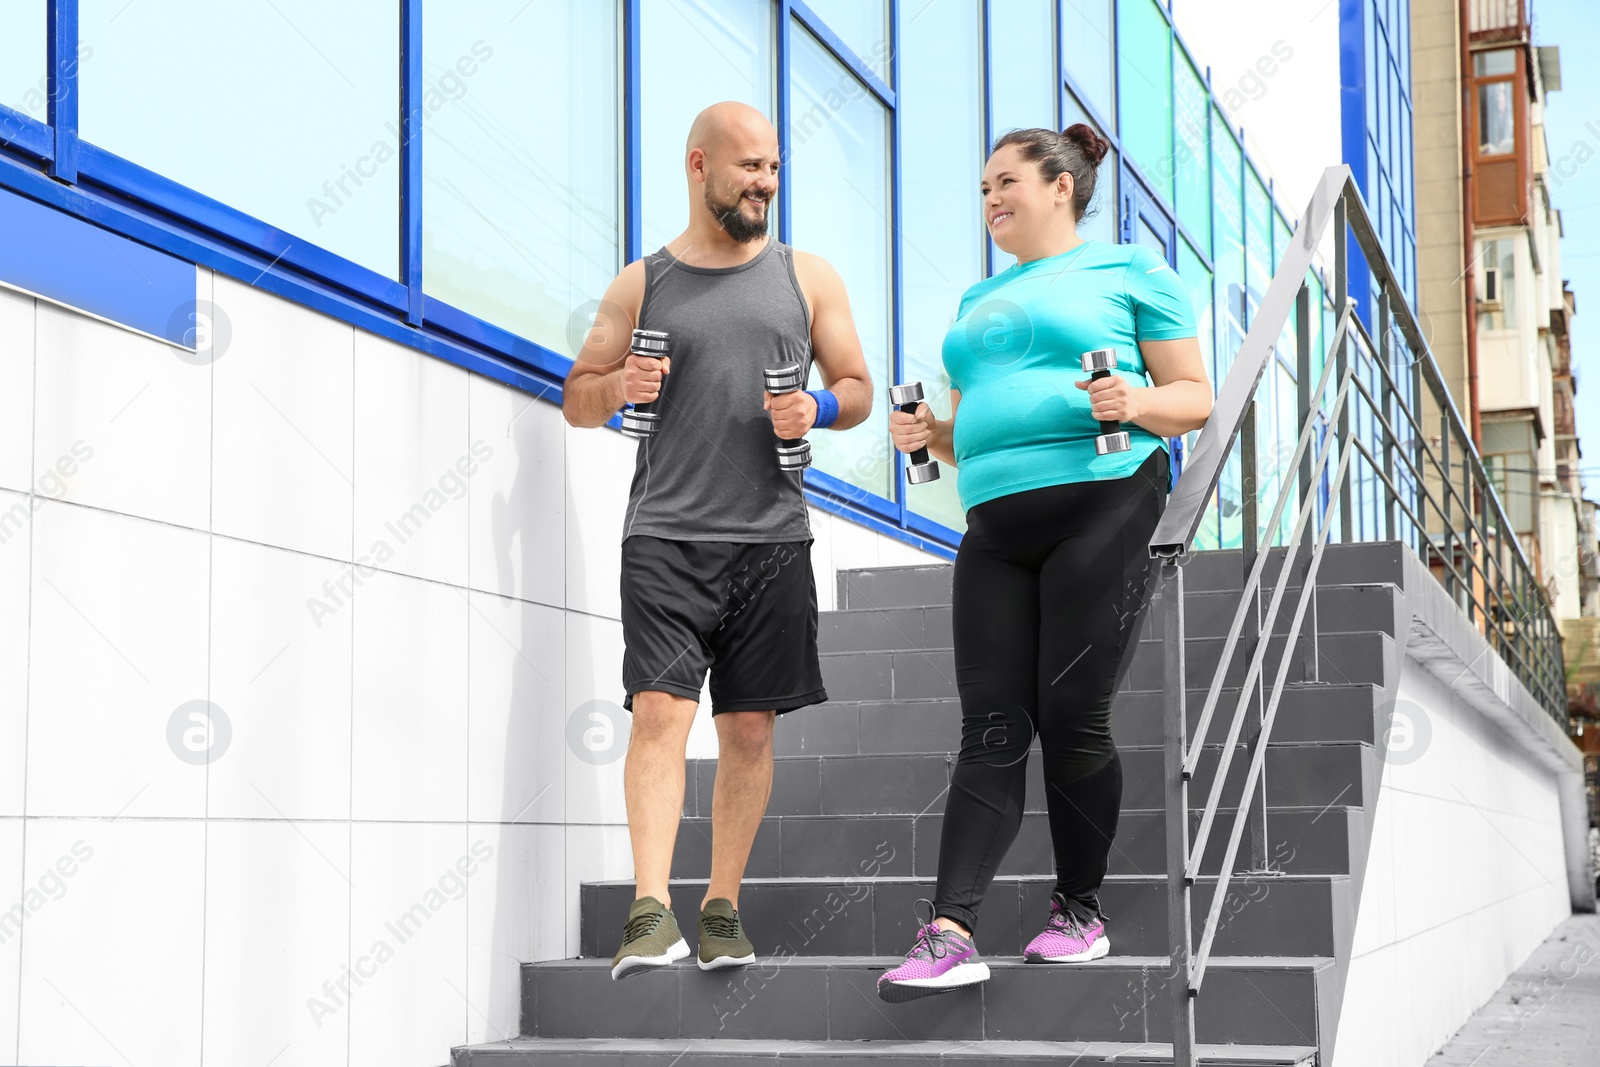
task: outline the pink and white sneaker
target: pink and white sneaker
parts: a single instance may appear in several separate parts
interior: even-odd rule
[[[956,931],[943,929],[934,922],[934,904],[921,898],[917,905],[927,904],[928,920],[924,924],[918,914],[919,928],[915,942],[905,959],[899,966],[878,977],[879,998],[893,1004],[947,992],[985,981],[990,977],[988,965],[980,960],[974,943]]]
[[[1105,916],[1101,913],[1088,918],[1080,906],[1074,907],[1058,891],[1051,896],[1051,913],[1044,930],[1029,943],[1024,951],[1024,960],[1028,963],[1056,963],[1089,961],[1106,956],[1109,951],[1109,940],[1105,932]]]

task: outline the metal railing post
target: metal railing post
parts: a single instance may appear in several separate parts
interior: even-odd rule
[[[1397,427],[1399,421],[1395,413],[1396,396],[1390,385],[1393,350],[1390,319],[1390,294],[1386,285],[1380,288],[1378,304],[1379,346],[1378,358],[1388,373],[1381,375],[1380,402],[1384,420],[1392,427]],[[1398,522],[1396,498],[1389,487],[1395,484],[1395,441],[1392,434],[1386,432],[1384,436],[1383,455],[1384,473],[1387,480],[1384,489],[1384,530],[1386,540],[1396,540]]]
[[[1297,413],[1297,427],[1304,427],[1312,417],[1311,386],[1311,353],[1310,288],[1303,284],[1297,294],[1296,313],[1297,318],[1296,341]],[[1301,459],[1298,474],[1298,482],[1301,501],[1311,494],[1311,472],[1312,458],[1309,452]]]
[[[1258,507],[1259,475],[1257,443],[1257,406],[1253,400],[1248,408],[1241,434],[1241,459],[1243,495],[1242,583],[1247,583],[1259,552],[1269,551],[1276,531],[1266,531],[1265,544],[1257,534],[1259,519]],[[1251,822],[1251,863],[1253,869],[1260,870],[1266,864],[1264,788],[1261,792],[1262,804],[1249,801],[1246,813]],[[1262,638],[1262,625],[1259,593],[1254,593],[1252,603],[1245,618],[1239,649],[1246,657],[1253,655],[1257,644]],[[1262,681],[1259,677],[1253,686],[1247,743],[1252,753],[1259,740],[1262,717]]]
[[[1184,763],[1187,750],[1185,629],[1183,599],[1183,568],[1176,558],[1161,560],[1161,617],[1163,641],[1170,653],[1164,657],[1165,721],[1166,866],[1168,883],[1169,985],[1173,1015],[1173,1062],[1176,1067],[1195,1067],[1197,1062],[1194,1038],[1194,992],[1191,987],[1191,955],[1192,941],[1190,895],[1192,881],[1186,876],[1190,853],[1188,783]]]
[[[1451,426],[1448,411],[1440,415],[1440,456],[1442,487],[1441,499],[1443,551],[1446,563],[1444,579],[1447,590],[1459,607],[1460,594],[1457,588],[1456,544],[1453,521],[1453,515],[1451,461]]]

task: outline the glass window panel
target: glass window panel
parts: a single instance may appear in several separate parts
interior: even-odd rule
[[[1113,77],[1114,61],[1112,0],[1061,0],[1061,54],[1066,70],[1088,98],[1088,103],[1110,123],[1114,133],[1117,122]]]
[[[661,248],[687,227],[689,195],[685,173],[687,136],[694,118],[709,104],[727,99],[743,102],[775,119],[773,71],[775,67],[771,3],[766,0],[677,0],[671,3],[641,4],[641,122],[642,248],[647,254]]]
[[[1061,129],[1057,124],[1058,91],[1053,38],[1053,3],[1048,0],[1017,0],[990,6],[990,89],[991,145],[1009,130],[1034,128]],[[992,253],[994,273],[998,273],[1015,264],[1016,258],[994,246]]]
[[[1513,49],[1498,49],[1490,51],[1481,51],[1474,53],[1474,73],[1478,77],[1511,74],[1515,73],[1515,53]]]
[[[0,104],[41,122],[47,122],[48,85],[47,72],[46,0],[24,0],[6,3],[0,13]]]
[[[864,64],[888,84],[889,79],[888,62],[890,48],[888,26],[889,0],[806,0],[807,5],[844,44],[855,52]]]
[[[1250,324],[1269,284],[1272,272],[1271,243],[1272,210],[1268,192],[1252,167],[1245,166],[1246,277],[1247,289],[1246,326]]]
[[[1156,191],[1170,203],[1173,197],[1173,98],[1170,27],[1153,0],[1124,0],[1119,6],[1119,91],[1123,150]]]
[[[129,4],[124,0],[84,0],[80,12],[81,39],[92,44],[94,54],[80,65],[80,127],[83,139],[260,220],[395,279],[399,276],[399,13],[394,0],[350,0],[336,5],[312,0],[168,0],[159,4]],[[456,107],[477,92],[476,74],[435,88],[439,108]],[[494,61],[468,55],[483,69]]]
[[[891,378],[888,114],[881,104],[798,23],[793,30],[792,95],[795,131],[809,130],[791,146],[789,169],[793,238],[796,247],[826,258],[842,277],[874,387],[874,408],[866,421],[846,431],[818,431],[809,436],[817,468],[883,498],[891,497],[891,445],[888,439],[886,382]],[[820,375],[814,371],[810,388],[821,388]],[[806,115],[821,116],[806,124]]]
[[[1282,214],[1274,209],[1273,216],[1273,259],[1274,273],[1281,262],[1289,247],[1292,231]]]
[[[990,43],[991,143],[1008,130],[1041,127],[1057,131],[1057,81],[1053,26],[1053,0],[1010,0],[1002,4],[992,4],[990,10]]]
[[[901,148],[907,159],[940,159],[940,166],[905,168],[902,173],[902,283],[905,381],[922,381],[930,408],[938,418],[950,417],[949,376],[943,364],[942,345],[964,290],[984,276],[983,247],[987,238],[978,188],[983,163],[979,36],[980,9],[977,0],[923,0],[914,18],[901,6]],[[907,503],[917,513],[960,531],[966,527],[957,491],[957,471],[945,468],[937,481],[906,487]]]
[[[1515,130],[1513,118],[1513,82],[1505,81],[1478,86],[1479,140],[1478,151],[1481,156],[1490,156],[1510,154],[1515,150]]]
[[[1097,172],[1095,193],[1086,210],[1086,216],[1079,221],[1078,232],[1081,237],[1111,243],[1118,242],[1118,222],[1119,203],[1117,191],[1117,180],[1119,168],[1117,151],[1108,150]],[[1099,128],[1070,92],[1064,92],[1062,99],[1062,128],[1080,122]],[[1007,257],[1008,263],[1015,261]]]
[[[424,289],[431,295],[565,355],[575,357],[594,309],[620,265],[616,67],[590,57],[615,57],[616,28],[613,7],[576,0],[542,5],[536,16],[515,17],[524,0],[489,0],[471,5],[434,5],[424,21],[423,81],[452,102],[424,115]]]
[[[1181,279],[1189,289],[1204,364],[1209,374],[1213,361],[1213,277],[1186,240],[1179,239],[1178,244],[1178,271]],[[1219,515],[1215,491],[1212,500],[1203,513],[1195,544],[1197,551],[1220,547]],[[1198,435],[1197,431],[1185,435],[1185,455],[1191,458]]]
[[[1214,347],[1213,301],[1214,285],[1213,275],[1205,266],[1201,258],[1186,240],[1180,239],[1178,243],[1178,274],[1189,290],[1205,367],[1209,376],[1212,367]],[[1213,392],[1218,383],[1213,379]]]
[[[1175,85],[1176,189],[1176,205],[1180,221],[1195,237],[1204,251],[1211,251],[1211,223],[1209,94],[1203,80],[1180,52],[1175,58],[1177,76]]]
[[[1216,273],[1218,332],[1216,380],[1223,381],[1243,340],[1246,320],[1244,234],[1242,199],[1242,155],[1238,143],[1229,131],[1220,111],[1213,109],[1212,120],[1215,163],[1213,191],[1214,215],[1214,268]]]

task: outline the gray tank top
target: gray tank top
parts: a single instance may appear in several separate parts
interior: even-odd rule
[[[810,541],[812,536],[799,473],[779,470],[770,413],[763,409],[763,366],[800,361],[809,376],[811,348],[809,314],[794,271],[792,249],[770,237],[766,247],[747,264],[722,269],[688,266],[663,249],[645,258],[646,280],[639,327],[669,334],[672,360],[657,406],[662,418],[656,435],[640,442],[622,536],[647,535],[671,540],[756,543]]]

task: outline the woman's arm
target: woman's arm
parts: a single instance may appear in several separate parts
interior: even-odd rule
[[[889,413],[891,434],[896,448],[900,451],[909,453],[925,446],[933,458],[952,467],[957,466],[953,449],[953,431],[961,393],[953,387],[950,391],[952,416],[947,420],[937,420],[926,403],[920,403],[915,413],[905,413],[893,408]]]
[[[1212,387],[1206,374],[1197,337],[1169,340],[1146,340],[1139,343],[1152,386],[1137,386],[1114,374],[1095,382],[1087,379],[1076,382],[1077,388],[1088,390],[1094,419],[1134,423],[1160,437],[1175,437],[1203,427],[1213,405]]]

